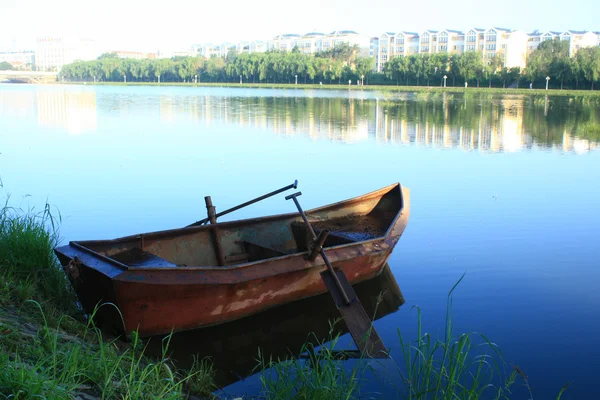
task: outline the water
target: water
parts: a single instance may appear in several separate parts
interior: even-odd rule
[[[553,398],[568,381],[574,381],[562,398],[600,398],[597,375],[600,370],[600,248],[598,242],[600,211],[599,107],[581,99],[508,96],[433,96],[369,92],[155,87],[24,86],[0,84],[0,177],[15,206],[41,208],[48,199],[62,214],[61,233],[65,241],[110,238],[135,233],[184,226],[205,216],[203,196],[211,195],[218,211],[299,180],[303,196],[299,199],[305,209],[359,195],[397,181],[411,189],[411,216],[408,227],[388,263],[407,303],[374,323],[387,346],[398,347],[396,328],[415,338],[416,314],[411,305],[421,306],[425,331],[442,336],[447,292],[463,273],[467,274],[454,295],[455,332],[480,331],[501,347],[506,360],[528,373],[536,399]],[[279,196],[229,215],[223,220],[294,211],[293,205]],[[260,383],[255,375],[225,388],[226,393],[256,393]],[[373,364],[382,376],[393,375],[392,365],[384,363]],[[382,390],[374,385],[365,391]]]

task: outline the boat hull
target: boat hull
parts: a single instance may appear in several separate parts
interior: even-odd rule
[[[262,263],[254,268],[240,271],[233,269],[227,270],[202,271],[191,269],[166,271],[130,270],[113,277],[99,274],[96,269],[80,263],[75,274],[67,261],[65,270],[86,312],[94,315],[100,324],[117,332],[130,332],[136,329],[142,337],[214,325],[242,318],[274,307],[321,294],[327,291],[320,274],[327,269],[324,264],[317,262],[313,265],[302,257],[292,257],[285,259]],[[357,249],[331,250],[326,252],[334,267],[343,270],[352,285],[373,278],[381,272],[391,252],[389,248],[385,250],[345,258],[342,253],[354,253]],[[298,268],[298,262],[303,263],[302,267]],[[63,253],[68,253],[68,249],[63,249]]]
[[[298,252],[232,266],[216,266],[158,265],[154,267],[128,267],[72,242],[66,246],[58,247],[55,251],[85,311],[101,325],[120,333],[136,331],[143,337],[215,325],[243,318],[277,306],[318,295],[328,291],[320,274],[328,268],[320,256],[311,262],[307,257],[307,252]],[[379,238],[348,243],[324,248],[327,257],[335,268],[343,271],[351,285],[371,279],[380,274],[406,226],[409,216],[408,189],[397,187],[403,194],[402,205],[385,234]],[[142,247],[154,248],[151,235],[144,240],[135,236],[115,240],[107,244],[117,249],[140,239]],[[181,229],[173,234],[187,234],[211,227]],[[190,243],[183,238],[179,243]]]

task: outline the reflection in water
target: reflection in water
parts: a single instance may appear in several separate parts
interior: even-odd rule
[[[95,130],[97,126],[97,114],[96,93],[92,90],[82,90],[70,87],[64,89],[53,87],[49,88],[39,87],[34,90],[0,90],[0,117],[11,117],[19,119],[37,118],[38,126],[63,129],[70,134],[78,134]],[[10,88],[12,86],[6,85],[2,89]]]
[[[95,130],[97,122],[96,111],[96,96],[95,92],[63,91],[50,91],[36,90],[37,116],[39,125],[57,128],[64,128],[68,133],[77,134]]]
[[[457,99],[452,95],[421,99],[398,100],[308,97],[223,97],[210,96],[160,96],[161,120],[171,122],[191,116],[194,122],[201,122],[208,126],[215,124],[232,124],[270,130],[282,135],[305,135],[311,138],[341,141],[351,143],[372,138],[382,143],[399,144],[412,144],[443,148],[457,148],[490,152],[511,152],[529,149],[533,146],[559,149],[565,151],[585,152],[596,148],[600,129],[600,116],[597,108],[572,101],[568,98],[544,99],[540,100],[525,96]],[[587,130],[577,129],[583,125],[587,126]]]
[[[284,305],[250,317],[213,327],[178,333],[173,336],[170,345],[171,356],[182,366],[190,366],[196,356],[212,358],[216,369],[216,378],[218,386],[225,386],[252,374],[257,366],[257,357],[259,348],[265,357],[282,358],[299,355],[302,346],[309,341],[315,344],[317,339],[322,342],[328,338],[330,322],[341,317],[328,293],[318,296]],[[405,302],[390,268],[387,264],[379,276],[353,286],[368,315],[373,316],[377,319],[394,312]],[[161,337],[155,337],[149,340],[148,349],[151,355],[161,356]],[[344,334],[348,331],[342,322],[335,324],[336,333]]]
[[[142,94],[126,89],[116,88],[100,92],[99,88],[83,88],[79,87],[55,88],[38,87],[33,91],[0,92],[0,116],[21,118],[36,115],[39,125],[66,129],[70,134],[96,130],[97,108],[120,111],[123,116],[134,110],[148,116],[158,112],[162,123],[170,124],[184,121],[207,126],[231,124],[268,130],[281,135],[304,135],[314,139],[323,139],[352,143],[371,139],[388,144],[408,144],[438,148],[456,148],[489,152],[514,152],[534,147],[553,148],[567,152],[583,153],[596,148],[600,138],[600,110],[594,101],[579,98],[462,94],[404,94],[402,99],[372,92],[373,98],[344,97],[333,91],[331,97],[318,97],[269,96],[267,91],[257,89],[251,90],[229,91],[226,96],[217,89],[203,89],[197,96],[185,88],[167,91],[162,88],[151,88]],[[238,92],[245,96],[232,96]]]

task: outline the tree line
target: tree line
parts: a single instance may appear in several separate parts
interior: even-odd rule
[[[572,58],[569,53],[569,42],[556,39],[542,42],[536,50],[530,54],[525,72],[525,77],[531,82],[541,81],[545,83],[546,77],[550,77],[550,81],[560,85],[561,90],[564,86],[573,87],[577,89],[589,87],[592,91],[594,88],[594,83],[600,81],[600,47],[587,47],[577,50]]]
[[[446,76],[448,86],[461,86],[466,82],[470,85],[502,86],[513,85],[517,87],[531,84],[532,87],[545,87],[548,76],[550,87],[590,88],[594,90],[594,83],[600,81],[600,47],[588,47],[579,49],[572,58],[569,53],[569,42],[556,39],[542,42],[537,49],[528,55],[526,68],[522,69],[518,67],[508,68],[504,66],[504,60],[501,54],[485,59],[481,52],[466,52],[462,54],[435,53],[431,54],[417,54],[404,57],[398,56],[391,59],[384,65],[383,72],[386,78],[398,84],[434,85],[438,86],[443,85],[443,77]]]
[[[351,80],[356,83],[360,76],[366,76],[373,68],[373,58],[359,56],[359,47],[345,44],[326,51],[319,52],[314,55],[307,55],[295,49],[291,52],[281,51],[270,51],[263,53],[238,53],[233,49],[224,57],[212,56],[208,59],[201,57],[175,57],[168,59],[120,59],[113,53],[107,53],[92,61],[79,61],[66,65],[61,69],[59,77],[67,81],[147,82],[238,82],[241,77],[242,82],[263,83],[295,83],[297,78],[298,83],[342,83]]]
[[[569,42],[556,39],[542,42],[528,57],[526,69],[505,67],[502,55],[486,58],[479,52],[466,52],[462,54],[435,53],[393,57],[384,64],[382,73],[374,72],[374,59],[370,57],[361,57],[357,46],[342,45],[312,55],[302,53],[296,48],[290,52],[282,51],[270,51],[263,53],[237,53],[233,49],[224,57],[174,57],[170,59],[121,59],[115,54],[107,53],[93,61],[77,61],[62,68],[60,78],[71,81],[144,82],[235,82],[268,83],[339,83],[346,84],[349,80],[355,83],[363,77],[367,84],[423,85],[432,86],[464,86],[466,81],[469,86],[508,87],[546,87],[546,77],[550,77],[549,86],[553,88],[594,88],[594,84],[600,80],[600,47],[580,48],[572,58],[569,54]]]

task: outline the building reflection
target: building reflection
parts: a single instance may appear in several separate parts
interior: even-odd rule
[[[13,92],[6,90],[0,90],[0,116],[21,119],[35,118],[35,94],[31,91],[17,91]]]
[[[270,131],[283,136],[303,135],[313,140],[326,140],[353,143],[369,140],[392,145],[412,145],[443,149],[457,148],[467,151],[496,152],[516,152],[534,147],[552,149],[563,152],[585,153],[598,148],[600,125],[600,110],[593,106],[578,104],[570,99],[533,99],[529,96],[500,97],[489,99],[464,99],[444,94],[440,96],[423,99],[364,99],[340,97],[243,97],[210,95],[192,96],[179,96],[163,95],[146,101],[140,109],[133,98],[106,99],[104,106],[126,115],[132,112],[155,113],[156,99],[161,123],[172,124],[182,120],[209,128],[220,125],[235,125]],[[61,90],[54,88],[39,88],[35,91],[18,91],[5,95],[0,91],[0,115],[21,118],[37,117],[38,125],[63,129],[72,134],[79,134],[97,129],[97,107],[95,91],[69,87]]]
[[[97,126],[96,95],[94,91],[48,90],[41,89],[36,91],[36,101],[37,119],[40,126],[63,129],[72,134],[80,134],[86,132],[95,130]]]
[[[229,97],[207,96],[181,97],[161,97],[161,121],[172,122],[178,118],[189,118],[208,127],[223,124],[237,125],[271,131],[284,136],[303,135],[315,140],[329,140],[354,143],[370,139],[386,144],[423,146],[437,148],[456,148],[468,151],[497,152],[516,152],[536,146],[580,153],[597,148],[597,141],[577,135],[573,127],[582,122],[581,117],[571,123],[568,117],[569,112],[563,117],[561,108],[549,111],[547,99],[538,107],[527,97],[500,98],[489,101],[463,101],[444,96],[441,98],[423,101],[368,99],[288,97]],[[600,120],[600,116],[591,113],[587,124]]]

